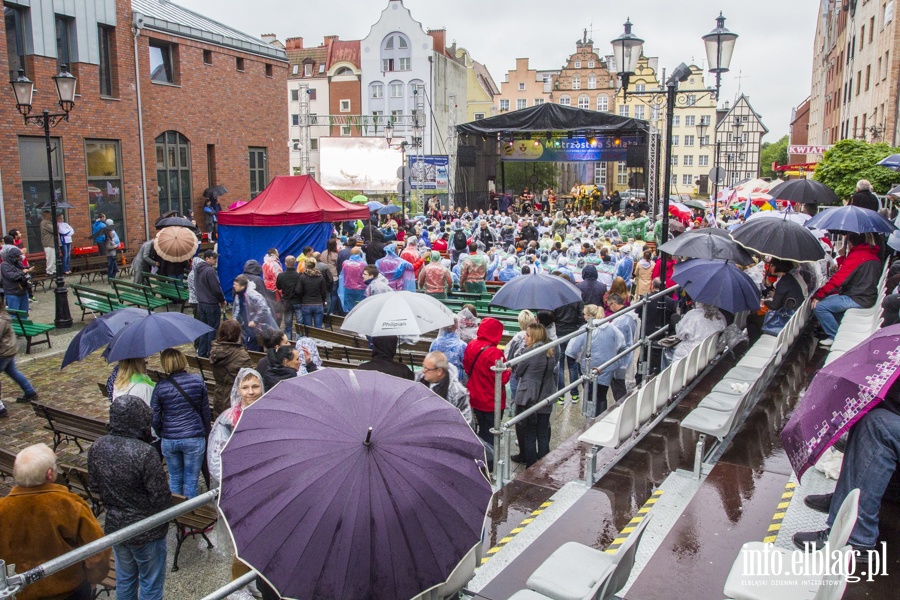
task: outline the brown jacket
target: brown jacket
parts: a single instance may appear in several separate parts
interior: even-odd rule
[[[39,486],[27,488],[15,486],[6,498],[0,498],[0,558],[11,564],[16,564],[16,573],[22,573],[49,560],[102,537],[103,531],[86,502],[59,484],[44,484]],[[24,588],[15,597],[19,600],[57,600],[67,597],[86,580],[92,584],[100,583],[108,574],[111,548],[87,558],[79,565],[74,565]]]
[[[219,414],[230,408],[230,396],[234,381],[240,369],[246,367],[253,368],[252,361],[246,349],[239,343],[232,343],[213,341],[209,358],[211,363],[215,382],[215,388],[212,399],[213,403],[212,417],[214,421]]]
[[[7,358],[16,355],[18,348],[15,334],[11,325],[12,317],[4,310],[0,310],[0,358]]]

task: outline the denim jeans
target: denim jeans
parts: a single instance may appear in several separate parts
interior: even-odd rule
[[[313,326],[321,329],[324,315],[324,308],[322,304],[300,304],[300,310],[303,324],[307,326]]]
[[[27,378],[17,370],[14,356],[0,358],[0,372],[6,373],[22,390],[26,396],[36,393],[34,389]]]
[[[862,417],[850,430],[849,438],[840,474],[831,503],[827,523],[829,527],[833,524],[841,504],[851,490],[859,488],[860,494],[857,520],[849,540],[853,546],[874,546],[878,540],[878,524],[880,507],[889,483],[900,462],[900,416],[886,409],[875,408]]]
[[[345,289],[345,295],[346,305],[341,307],[348,313],[360,302],[365,298],[365,289],[360,290],[352,289]]]
[[[337,292],[337,285],[335,284],[333,289],[330,295],[330,303],[328,311],[328,314],[337,314],[339,315],[344,314],[341,304],[339,296]]]
[[[29,310],[29,301],[27,293],[23,295],[15,295],[7,294],[5,297],[8,308],[15,310],[23,311],[27,313]]]
[[[569,342],[565,342],[557,348],[558,356],[558,390],[566,386],[565,379],[565,372],[567,367],[569,378],[569,385],[580,377],[581,371],[581,367],[578,361],[573,358],[564,356]],[[578,388],[571,392],[573,396],[578,397]]]
[[[167,563],[166,537],[157,540],[139,545],[135,545],[126,543],[113,546],[116,570],[116,597],[120,600],[149,600],[162,600]]]
[[[198,303],[195,309],[195,318],[213,328],[213,331],[203,335],[197,339],[197,344],[196,349],[198,355],[205,358],[209,357],[212,342],[215,338],[216,334],[221,321],[221,309],[219,305],[213,304],[202,304]]]
[[[62,264],[62,273],[69,273],[71,269],[70,268],[70,262],[72,243],[66,244],[61,244]]]
[[[114,279],[119,269],[116,260],[116,256],[112,254],[107,255],[107,269],[108,267],[107,278],[109,280]]]
[[[834,339],[837,333],[839,322],[838,316],[842,316],[845,311],[849,309],[857,309],[862,307],[848,296],[836,295],[831,295],[822,300],[818,301],[814,310],[816,316],[821,326],[828,338]]]
[[[183,495],[190,499],[198,495],[198,486],[199,476],[205,454],[206,439],[202,437],[196,438],[174,439],[162,438],[162,452],[168,468],[170,491],[175,494]]]
[[[283,331],[289,340],[294,340],[296,336],[294,325],[295,322],[299,324],[302,323],[302,315],[300,309],[301,305],[295,304],[292,309],[284,311],[283,318]]]

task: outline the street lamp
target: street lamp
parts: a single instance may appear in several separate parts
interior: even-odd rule
[[[69,121],[69,112],[74,109],[77,79],[68,70],[67,65],[61,65],[59,73],[53,77],[62,113],[51,113],[45,109],[38,115],[31,115],[34,85],[25,75],[24,70],[20,69],[17,78],[10,82],[15,94],[17,109],[23,117],[26,124],[34,124],[43,128],[46,148],[50,197],[50,207],[56,265],[55,278],[56,282],[55,297],[55,326],[60,329],[72,327],[72,321],[68,300],[68,293],[62,271],[62,260],[57,220],[58,203],[55,191],[52,163],[52,154],[50,129],[62,121]]]
[[[707,139],[707,132],[711,124],[704,122],[701,117],[701,121],[696,127],[700,141],[700,146],[705,147],[714,146],[714,157],[712,190],[713,208],[713,216],[717,219],[717,200],[718,184],[720,179],[719,170],[720,142],[717,135],[715,138],[715,143],[711,145]],[[715,128],[712,130],[715,132]]]
[[[406,216],[406,204],[405,200],[406,192],[406,160],[405,156],[408,143],[405,138],[398,144],[401,151],[401,165],[399,174],[401,181],[401,221],[405,224]],[[393,136],[394,130],[393,123],[391,120],[385,128],[385,137],[388,147],[392,148]]]
[[[697,95],[708,94],[717,99],[720,91],[721,81],[721,73],[728,72],[737,35],[724,28],[725,17],[720,13],[716,21],[718,26],[712,32],[702,37],[706,48],[710,72],[716,73],[716,88],[700,90],[678,90],[678,84],[688,80],[692,73],[690,67],[682,63],[676,67],[665,83],[666,91],[627,92],[629,76],[634,73],[638,59],[642,52],[643,40],[633,34],[630,19],[625,22],[623,34],[611,41],[617,71],[622,81],[624,101],[627,102],[629,96],[651,96],[651,104],[657,104],[666,101],[666,147],[664,171],[665,175],[662,205],[662,222],[661,243],[668,241],[669,209],[669,199],[671,191],[671,154],[675,103],[679,100],[678,93],[693,94],[696,102]],[[661,281],[666,282],[666,257],[663,252],[661,256]],[[690,100],[684,99],[681,103],[686,104]]]

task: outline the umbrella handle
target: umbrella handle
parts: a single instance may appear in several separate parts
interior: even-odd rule
[[[369,426],[366,438],[364,442],[365,447],[366,446],[370,446],[371,444],[371,437],[373,429],[374,428],[370,427]]]

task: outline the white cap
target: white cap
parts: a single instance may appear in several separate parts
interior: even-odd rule
[[[623,253],[630,254],[632,250],[631,246],[627,244],[623,246],[622,245],[621,252]]]

